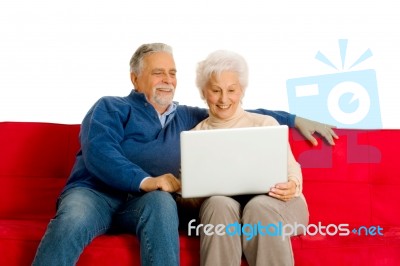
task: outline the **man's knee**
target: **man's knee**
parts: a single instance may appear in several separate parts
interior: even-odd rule
[[[111,221],[111,213],[102,203],[103,201],[94,193],[90,190],[82,189],[77,189],[65,195],[61,198],[58,207],[55,219],[54,219],[57,223],[62,225],[65,224],[72,230],[75,228],[79,229],[87,227],[89,228],[93,227],[93,224],[99,224],[99,227],[107,227]],[[100,225],[99,223],[100,221],[105,224]]]
[[[143,212],[142,214],[147,214],[161,220],[166,219],[177,219],[177,206],[175,201],[171,194],[167,192],[161,191],[154,191],[146,193],[143,197],[145,201]]]

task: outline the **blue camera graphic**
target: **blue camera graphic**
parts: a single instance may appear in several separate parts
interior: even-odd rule
[[[321,122],[334,125],[341,128],[377,129],[382,127],[376,73],[372,68],[366,70],[342,72],[324,75],[288,79],[286,83],[289,103],[289,111],[297,115]],[[339,40],[342,58],[342,65],[344,68],[344,62],[347,44],[347,40]],[[360,63],[372,55],[369,48],[350,68]],[[326,64],[337,69],[322,53],[318,52],[316,58]]]
[[[340,128],[359,128],[363,129],[370,128],[382,128],[379,104],[379,98],[377,90],[376,74],[374,70],[365,70],[325,75],[300,78],[287,80],[287,88],[290,112],[305,117],[325,123],[335,125]]]
[[[341,128],[378,129],[382,127],[376,73],[372,68],[367,70],[340,72],[331,74],[290,79],[286,81],[290,112],[307,118],[334,125]],[[346,135],[348,155],[347,160],[348,163],[379,163],[382,155],[376,147],[366,144],[359,143],[359,135],[355,132],[349,131],[345,131],[341,133]],[[321,149],[310,149],[299,154],[298,159],[303,168],[313,167],[326,168],[332,167],[332,147],[327,145],[321,145]],[[342,64],[344,70],[347,47],[347,39],[339,39],[339,45]],[[372,52],[368,49],[347,69],[350,69],[372,56]],[[339,70],[327,57],[320,52],[317,52],[316,59],[333,68]]]

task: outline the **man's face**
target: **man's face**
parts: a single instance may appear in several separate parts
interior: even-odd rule
[[[143,68],[140,74],[137,76],[131,72],[131,79],[137,91],[145,94],[147,99],[160,114],[164,113],[172,102],[174,95],[177,82],[176,77],[176,69],[174,60],[171,54],[166,52],[157,52],[145,56],[143,60]]]

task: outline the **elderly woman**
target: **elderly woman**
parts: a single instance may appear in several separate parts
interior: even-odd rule
[[[232,197],[222,196],[213,196],[205,200],[201,206],[199,215],[201,224],[229,224],[237,222],[244,224],[256,224],[260,221],[263,225],[270,224],[300,224],[307,225],[309,215],[305,199],[302,193],[302,176],[300,166],[295,160],[289,146],[288,157],[288,173],[287,182],[277,184],[263,195],[249,195]],[[271,117],[247,112],[242,109],[241,103],[244,96],[248,80],[248,69],[247,64],[243,57],[235,53],[227,51],[217,51],[212,53],[203,61],[198,64],[196,82],[202,98],[206,101],[209,108],[209,117],[198,124],[193,130],[265,126],[279,125],[277,121]],[[214,235],[208,236],[203,233],[200,237],[201,247],[201,265],[240,265],[241,258],[243,252],[250,265],[294,265],[293,254],[289,237],[271,236],[258,234],[250,240],[246,240],[245,236]]]

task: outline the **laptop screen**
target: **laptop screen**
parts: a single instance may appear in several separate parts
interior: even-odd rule
[[[202,197],[218,195],[263,194],[268,192],[271,187],[278,183],[287,181],[288,126],[275,126],[227,129],[191,131],[185,131],[181,133],[181,167],[182,197],[186,198],[195,197]]]

